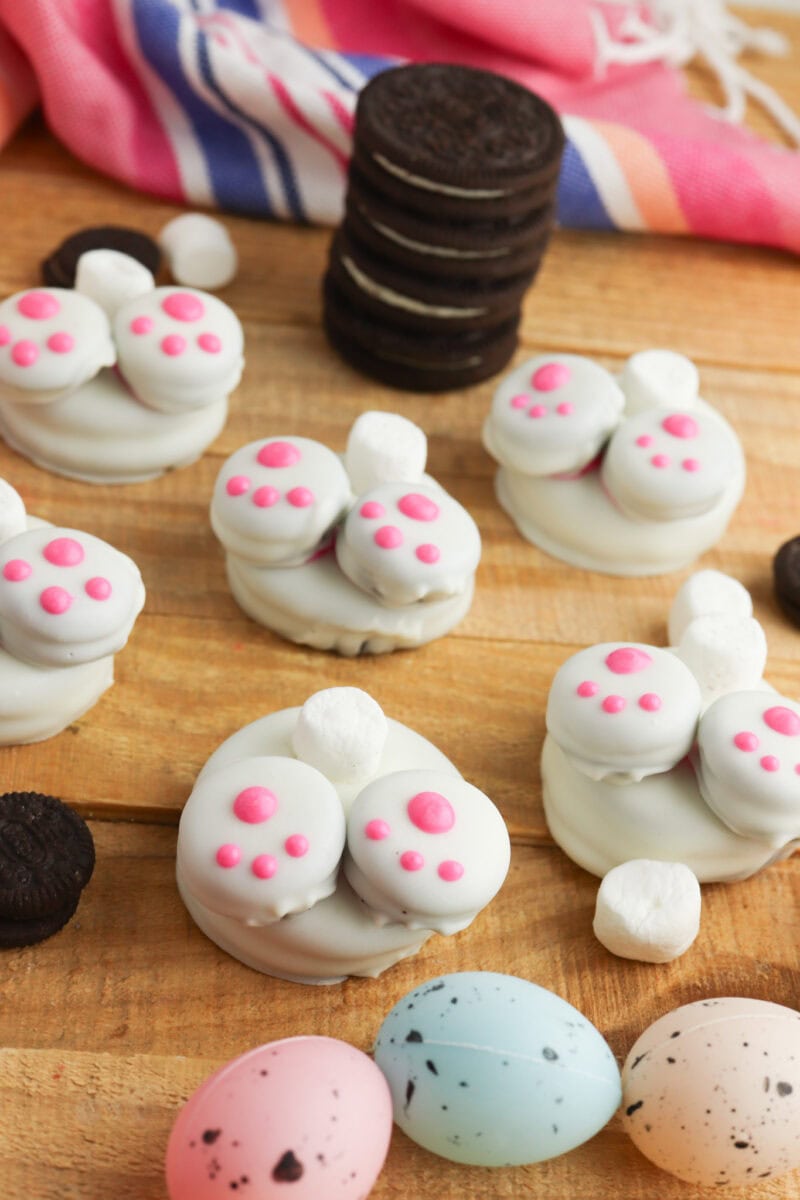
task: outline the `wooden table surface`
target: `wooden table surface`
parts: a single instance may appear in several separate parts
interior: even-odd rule
[[[90,713],[56,738],[36,746],[0,749],[1,790],[33,789],[58,795],[91,819],[98,855],[96,873],[70,926],[47,943],[2,955],[0,977],[0,1187],[4,1200],[166,1200],[161,1164],[177,1108],[214,1066],[264,1041],[299,1033],[333,1034],[368,1050],[386,1012],[406,991],[438,973],[489,968],[523,976],[561,994],[598,1025],[621,1062],[635,1039],[657,1016],[684,1002],[715,995],[745,995],[800,1005],[800,858],[795,858],[740,884],[706,886],[701,932],[691,951],[672,965],[643,965],[612,957],[593,937],[591,925],[597,882],[554,847],[544,822],[537,765],[549,681],[563,658],[592,641],[623,639],[663,642],[669,600],[688,572],[636,581],[581,572],[553,560],[522,540],[494,501],[493,464],[478,441],[493,383],[436,398],[396,393],[359,377],[335,357],[321,333],[318,295],[329,233],[231,218],[227,222],[241,253],[241,273],[224,294],[246,325],[247,367],[224,432],[201,463],[151,483],[113,488],[71,482],[43,473],[0,444],[0,469],[37,515],[105,537],[140,563],[148,599],[128,646],[117,658],[117,684]],[[177,896],[173,875],[177,817],[198,771],[211,751],[237,727],[330,685],[357,685],[371,692],[389,714],[431,738],[502,809],[513,837],[512,867],[503,891],[467,931],[451,939],[435,937],[420,954],[375,981],[355,980],[328,989],[299,986],[258,975],[222,953],[194,927]],[[475,516],[485,541],[474,607],[455,634],[417,651],[351,661],[288,645],[242,616],[225,586],[222,554],[207,521],[207,501],[220,464],[235,448],[257,437],[285,433],[315,437],[341,450],[353,418],[371,408],[401,411],[428,432],[431,470]],[[785,621],[771,595],[771,558],[777,546],[800,530],[800,263],[782,253],[670,238],[559,232],[525,308],[519,359],[542,350],[587,353],[614,369],[635,350],[658,344],[675,348],[698,361],[704,394],[737,428],[748,456],[748,489],[726,536],[699,564],[730,572],[750,588],[769,643],[768,677],[788,695],[800,695],[800,632]],[[96,176],[76,162],[34,120],[0,156],[0,295],[35,285],[40,261],[63,236],[85,225],[121,222],[155,233],[177,210]],[[616,1119],[590,1143],[552,1162],[510,1170],[464,1168],[433,1157],[397,1133],[373,1196],[470,1200],[686,1197],[694,1190],[655,1169],[632,1147]],[[800,106],[800,18],[775,20],[794,39],[794,61],[758,67]],[[753,1197],[800,1198],[800,1173],[753,1188]]]

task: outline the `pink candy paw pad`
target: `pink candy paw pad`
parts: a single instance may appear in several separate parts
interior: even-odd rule
[[[218,333],[201,324],[207,316],[206,304],[200,296],[189,292],[171,292],[160,301],[160,309],[169,318],[179,324],[182,332],[172,332],[161,335],[159,345],[161,352],[172,359],[183,355],[193,343],[205,354],[219,354],[223,348],[223,342]],[[138,338],[146,338],[155,329],[155,322],[152,316],[145,312],[129,318],[129,331]]]
[[[408,803],[407,813],[412,825],[424,834],[440,834],[449,832],[456,823],[455,811],[447,798],[438,792],[418,792]],[[442,860],[435,864],[436,848],[425,843],[425,850],[433,856],[436,872],[440,878],[448,882],[456,882],[462,878],[465,868],[461,863],[451,859]],[[409,849],[399,853],[398,864],[402,870],[413,872],[421,870],[426,864],[425,854],[416,849]],[[380,818],[373,818],[364,825],[364,834],[369,840],[380,841],[391,836],[392,831],[390,823]]]

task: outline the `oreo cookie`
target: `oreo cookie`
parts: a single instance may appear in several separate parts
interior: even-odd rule
[[[773,575],[775,596],[787,617],[795,624],[800,626],[800,536],[795,536],[780,547],[773,560]]]
[[[63,926],[75,912],[82,891],[91,877],[95,861],[94,844],[88,827],[78,814],[53,797],[31,792],[13,792],[0,796],[0,945],[8,947],[31,944],[51,935]]]
[[[100,226],[86,228],[76,232],[63,241],[41,264],[42,281],[48,286],[68,288],[74,287],[78,260],[87,251],[99,249],[112,249],[139,260],[155,277],[161,264],[161,252],[156,242],[145,233],[131,228],[116,226]]]

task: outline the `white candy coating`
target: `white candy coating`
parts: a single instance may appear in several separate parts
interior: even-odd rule
[[[360,415],[351,427],[345,452],[344,461],[354,493],[359,495],[383,483],[400,482],[414,483],[422,479],[425,469],[427,454],[427,440],[423,430],[406,418],[398,414],[376,411],[370,411]]]
[[[631,416],[645,409],[677,407],[686,408],[694,404],[699,394],[699,375],[695,364],[685,356],[670,350],[654,348],[635,353],[626,362],[620,377],[620,383],[626,399],[626,415]]]
[[[167,260],[171,274],[177,283],[198,288],[214,290],[223,287],[232,281],[238,269],[238,254],[226,228],[221,222],[203,213],[185,213],[168,222],[158,234],[159,244]]]
[[[335,687],[322,690],[309,697],[300,711],[292,737],[292,746],[298,757],[316,768],[333,781],[355,784],[372,778],[378,770],[388,734],[387,720],[380,706],[368,693],[353,687]]]
[[[0,478],[0,544],[21,533],[27,528],[26,511],[22,498],[12,485],[5,480]]]
[[[767,658],[767,643],[763,628],[754,617],[710,614],[695,618],[684,630],[677,648],[677,655],[690,669],[700,685],[705,703],[725,693],[758,688],[762,680]]]
[[[694,941],[699,931],[701,904],[700,886],[695,875],[684,863],[640,859],[626,861],[605,874],[598,891],[593,928],[596,937],[609,951],[617,956],[643,962],[660,963],[671,961],[684,953]]]
[[[750,594],[742,584],[731,576],[712,569],[706,569],[694,573],[685,581],[676,594],[669,612],[668,633],[670,645],[677,646],[689,624],[698,617],[713,614],[722,614],[733,617],[751,617],[753,609]]]
[[[100,248],[85,252],[78,260],[76,271],[75,290],[89,297],[105,311],[110,319],[122,305],[152,290],[155,286],[155,280],[148,268],[131,256],[109,248]]]

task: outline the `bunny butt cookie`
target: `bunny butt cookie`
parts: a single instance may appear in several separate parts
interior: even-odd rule
[[[352,688],[329,688],[313,694],[303,706],[271,713],[238,731],[217,749],[201,771],[181,819],[177,857],[177,883],[186,907],[203,932],[224,950],[257,970],[299,982],[335,983],[350,975],[375,976],[421,947],[434,930],[447,934],[464,928],[500,888],[509,866],[509,839],[502,817],[488,798],[462,778],[451,762],[422,736],[386,716],[368,694]]]
[[[256,621],[292,641],[349,656],[419,646],[450,631],[470,609],[481,544],[477,526],[463,507],[424,472],[427,445],[424,433],[405,418],[382,412],[362,413],[351,430],[344,461],[327,447],[305,438],[282,436],[248,444],[229,458],[218,476],[211,504],[211,525],[226,551],[226,567],[230,587],[241,608]]]
[[[697,370],[689,360],[668,350],[651,350],[634,355],[624,367],[619,384],[592,361],[569,355],[532,359],[501,382],[484,428],[483,443],[500,464],[496,479],[497,498],[525,538],[552,555],[582,568],[629,576],[658,574],[684,567],[713,545],[723,534],[742,493],[745,480],[744,458],[737,437],[727,422],[697,395]],[[549,389],[535,396],[537,379]]]

